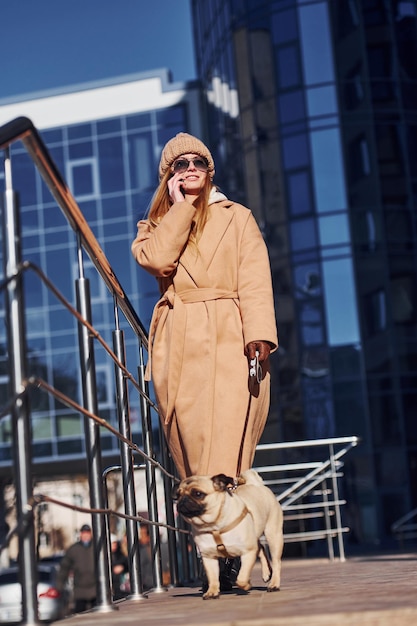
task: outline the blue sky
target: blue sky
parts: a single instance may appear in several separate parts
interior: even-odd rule
[[[2,60],[0,74],[0,98],[11,97],[53,88],[133,73],[164,68],[171,70],[174,82],[195,79],[195,72],[189,0],[0,0],[0,56]]]

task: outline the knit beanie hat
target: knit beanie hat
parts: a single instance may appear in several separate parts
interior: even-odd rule
[[[196,154],[206,159],[208,166],[208,171],[211,179],[213,179],[214,173],[214,162],[211,154],[209,150],[203,142],[197,138],[187,133],[178,133],[177,135],[167,142],[162,151],[159,167],[159,179],[161,180],[167,170],[178,157],[184,154]]]

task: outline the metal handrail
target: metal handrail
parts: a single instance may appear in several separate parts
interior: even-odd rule
[[[115,298],[118,306],[123,313],[133,330],[143,343],[147,350],[148,344],[147,332],[127,296],[83,215],[75,199],[52,159],[40,135],[30,119],[23,117],[19,117],[0,127],[0,149],[5,149],[18,140],[22,141],[45,182],[74,231],[80,236],[82,245],[108,288]]]
[[[258,451],[292,449],[300,448],[321,447],[325,446],[349,444],[349,447],[355,446],[359,444],[360,438],[356,436],[345,436],[343,437],[338,437],[309,440],[310,439],[304,440],[288,442],[282,442],[266,444],[260,444],[256,447]]]
[[[391,526],[391,530],[393,534],[399,542],[401,546],[405,540],[417,539],[417,520],[412,522],[410,521],[417,517],[417,508],[415,508],[394,522]]]
[[[124,340],[119,327],[119,309],[123,314],[139,341],[139,372],[144,369],[143,351],[149,347],[145,328],[137,315],[68,187],[52,159],[37,130],[28,118],[20,117],[0,127],[0,149],[5,150],[5,184],[3,222],[4,265],[8,327],[13,331],[8,334],[9,352],[13,359],[11,370],[12,394],[18,394],[27,375],[26,338],[22,281],[21,237],[17,195],[13,190],[10,146],[20,139],[51,193],[76,235],[79,270],[79,278],[76,282],[77,311],[91,328],[91,300],[88,280],[84,276],[82,249],[86,252],[114,299],[115,329],[113,336],[117,361],[124,362]],[[14,467],[16,475],[17,513],[19,527],[26,529],[19,537],[19,563],[21,567],[22,583],[23,622],[33,624],[36,620],[35,560],[33,519],[26,525],[26,510],[33,498],[32,490],[30,440],[30,407],[26,394],[23,400],[19,399],[11,410],[14,432]],[[97,609],[103,611],[111,610],[108,555],[105,548],[106,527],[102,513],[103,497],[101,486],[101,450],[98,424],[84,416],[90,490],[90,501],[97,572]],[[93,336],[85,325],[78,323],[79,345],[84,405],[92,415],[98,412]],[[120,428],[126,431],[128,402],[125,380],[121,380],[118,390],[117,408]],[[122,451],[121,457],[126,482],[130,481],[132,460],[131,451]],[[156,495],[153,490],[148,495],[150,519],[157,519]],[[152,441],[145,430],[152,427],[147,414],[142,421],[145,440]],[[139,577],[132,596],[142,598]],[[133,500],[130,507],[134,513],[134,491],[129,483],[129,494]],[[154,467],[146,460],[147,472],[152,474]],[[153,452],[148,448],[148,458]],[[132,534],[132,546],[136,543]],[[144,397],[140,394],[141,404]]]
[[[391,528],[394,533],[397,532],[401,531],[401,529],[408,521],[417,516],[417,508],[414,509],[397,520],[396,522],[392,523]]]

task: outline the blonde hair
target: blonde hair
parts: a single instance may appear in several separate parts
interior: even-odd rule
[[[208,175],[200,192],[193,204],[196,209],[196,214],[191,226],[189,238],[190,243],[196,245],[201,237],[203,230],[208,218],[209,205],[208,203],[211,190],[213,183]],[[148,218],[152,228],[156,228],[164,216],[167,214],[173,203],[170,198],[167,183],[172,174],[168,169],[164,174],[155,192],[150,204]]]

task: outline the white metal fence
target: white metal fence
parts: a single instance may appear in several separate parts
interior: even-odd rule
[[[343,535],[350,529],[342,524],[341,507],[347,502],[339,496],[339,482],[343,474],[344,456],[360,442],[357,436],[265,444],[258,445],[255,460],[256,469],[263,477],[266,484],[276,493],[284,512],[284,543],[324,540],[327,542],[328,555],[331,560],[335,559],[334,538],[337,545],[339,559],[344,562],[345,556]],[[278,460],[279,464],[271,464],[271,455]],[[262,465],[262,458],[268,458],[268,464]]]

